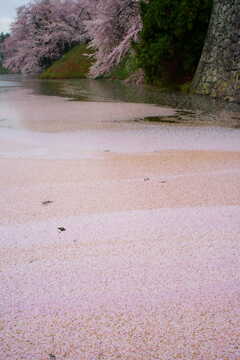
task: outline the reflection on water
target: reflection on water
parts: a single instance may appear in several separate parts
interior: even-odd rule
[[[20,87],[22,86],[20,81],[18,81],[18,76],[7,74],[9,75],[0,75],[0,94],[7,91],[12,90],[10,89]]]
[[[178,109],[176,116],[169,118],[153,118],[139,119],[139,121],[144,121],[153,123],[157,125],[163,123],[173,124],[206,125],[212,125],[225,126],[235,128],[240,128],[240,104],[223,102],[219,100],[208,97],[178,93],[164,93],[154,87],[146,86],[139,87],[126,85],[118,81],[101,80],[79,79],[55,80],[41,80],[34,78],[17,75],[0,75],[0,91],[7,91],[10,87],[19,86],[32,90],[35,94],[61,96],[77,101],[114,102],[146,103],[172,107]]]
[[[129,86],[120,81],[81,79],[51,80],[25,79],[24,82],[24,86],[33,89],[36,93],[40,94],[70,97],[76,100],[101,101],[119,101],[145,103],[163,105],[177,108],[186,109],[212,111],[223,109],[240,111],[240,104],[224,102],[206,96],[192,95],[174,92],[163,92],[156,88],[148,86]]]

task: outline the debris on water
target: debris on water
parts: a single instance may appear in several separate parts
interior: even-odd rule
[[[50,353],[48,356],[49,356],[49,359],[54,360],[56,360],[56,356],[55,355]]]
[[[179,122],[179,117],[175,115],[176,116],[172,115],[174,116],[152,116],[144,117],[143,120],[144,121],[160,123],[164,123],[175,124]]]
[[[42,205],[48,205],[52,203],[53,203],[53,201],[47,200],[45,201],[44,202],[43,200]]]
[[[187,110],[177,110],[176,113],[177,115],[188,116],[195,116],[195,112]]]
[[[67,230],[63,227],[58,227],[58,229],[61,233],[62,232]]]

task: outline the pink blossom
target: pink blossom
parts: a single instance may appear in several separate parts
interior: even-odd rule
[[[11,27],[11,36],[4,42],[4,50],[5,60],[4,65],[13,72],[32,73],[36,73],[40,71],[51,64],[54,60],[59,58],[63,53],[75,44],[86,41],[87,37],[86,31],[84,23],[89,17],[86,10],[85,1],[65,0],[37,0],[29,4],[18,8],[16,19]]]
[[[130,50],[132,42],[137,40],[140,29],[141,31],[142,25],[139,9],[139,0],[100,0],[92,2],[90,11],[91,19],[85,22],[91,41],[89,46],[95,50],[96,63],[91,68],[90,74],[94,77],[107,73],[111,70],[113,66],[119,64],[122,59]]]

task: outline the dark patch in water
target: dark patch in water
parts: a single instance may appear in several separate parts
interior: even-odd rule
[[[195,119],[195,121],[197,120],[197,116],[196,112],[187,110],[177,110],[175,115],[165,116],[150,116],[146,117],[143,119],[142,120],[150,122],[160,123],[173,124],[192,124]]]
[[[181,117],[181,116],[188,117],[195,117],[196,115],[196,113],[192,111],[182,110],[177,110],[176,113],[177,115]]]
[[[173,123],[176,124],[174,123],[179,123],[178,119],[180,119],[176,116],[148,116],[150,117],[145,117],[143,120],[145,121],[161,123],[171,123],[169,124]]]

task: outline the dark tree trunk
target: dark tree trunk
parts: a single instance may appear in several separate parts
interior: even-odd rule
[[[204,94],[216,97],[221,97],[228,100],[240,102],[240,0],[214,0],[213,8],[207,36],[200,61],[194,78],[192,88],[194,93]]]

